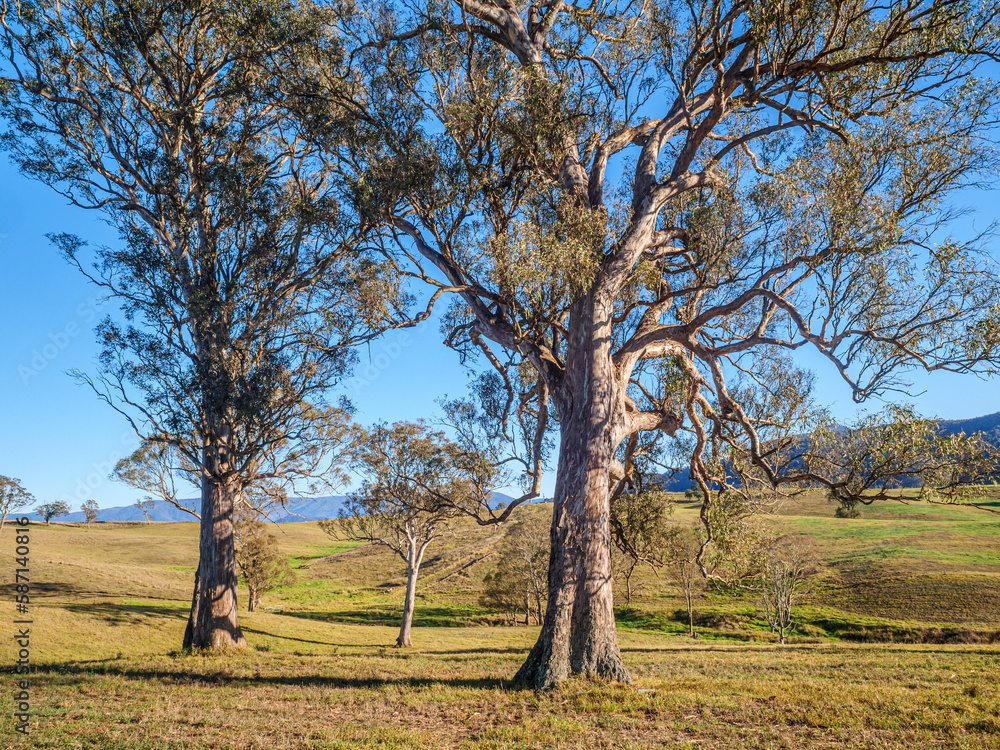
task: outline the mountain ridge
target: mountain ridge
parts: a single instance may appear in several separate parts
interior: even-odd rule
[[[313,498],[292,498],[282,507],[276,509],[271,515],[271,520],[277,523],[290,523],[336,519],[345,501],[345,495],[332,495]],[[97,522],[141,523],[146,521],[142,511],[135,505],[99,509]],[[150,514],[150,522],[155,523],[186,522],[196,521],[197,517],[164,501],[155,501],[153,509]],[[75,511],[65,515],[56,517],[53,521],[68,523],[81,523],[87,521],[83,511]],[[201,501],[195,497],[177,501],[182,505],[196,511]],[[494,503],[509,503],[514,499],[504,493],[493,492]],[[16,513],[18,517],[26,516],[33,521],[40,522],[44,520],[38,512]]]

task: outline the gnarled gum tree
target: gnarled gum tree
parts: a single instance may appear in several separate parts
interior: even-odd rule
[[[282,492],[324,475],[346,430],[345,414],[324,400],[351,360],[345,347],[394,322],[404,300],[378,263],[363,259],[366,227],[338,198],[337,187],[325,176],[331,163],[298,135],[286,84],[299,73],[294,54],[300,43],[322,32],[313,15],[289,1],[239,2],[232,0],[29,0],[2,3],[2,112],[12,127],[4,142],[21,171],[48,184],[77,207],[100,210],[121,236],[115,247],[98,248],[91,268],[82,241],[65,235],[54,238],[65,254],[121,305],[124,320],[105,319],[98,330],[103,348],[99,378],[89,380],[104,400],[123,414],[144,441],[164,444],[192,468],[201,487],[199,568],[185,647],[220,649],[245,645],[237,614],[232,515],[247,488],[267,486]]]
[[[910,368],[970,371],[995,355],[995,329],[985,322],[996,286],[992,266],[977,245],[947,235],[949,193],[979,181],[997,165],[988,130],[995,124],[996,83],[976,76],[979,63],[997,54],[997,4],[964,0],[680,1],[464,0],[453,2],[362,3],[360,16],[337,26],[367,87],[357,101],[354,158],[367,169],[353,184],[359,212],[392,225],[396,242],[385,250],[406,271],[459,297],[447,322],[450,343],[481,351],[515,393],[511,367],[532,373],[519,395],[550,400],[560,435],[546,616],[539,639],[515,679],[545,689],[576,672],[629,680],[617,644],[612,606],[609,498],[630,476],[643,433],[689,431],[689,469],[705,496],[703,517],[711,520],[714,490],[733,484],[720,447],[731,441],[762,483],[778,482],[774,441],[796,425],[744,406],[743,398],[778,401],[797,376],[769,377],[784,353],[808,346],[830,361],[860,400],[899,386],[898,373]],[[799,420],[806,411],[787,407],[783,416]]]

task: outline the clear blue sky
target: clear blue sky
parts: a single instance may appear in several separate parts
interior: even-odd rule
[[[92,327],[104,312],[96,289],[59,256],[44,235],[49,232],[73,232],[93,243],[115,243],[116,235],[95,213],[72,207],[48,188],[21,176],[0,158],[0,352],[0,474],[17,476],[40,501],[67,499],[76,511],[83,500],[92,497],[103,507],[132,504],[137,493],[106,478],[113,464],[136,447],[136,439],[123,419],[65,373],[73,368],[94,372],[97,353]],[[370,381],[349,383],[345,389],[358,408],[359,422],[436,417],[436,399],[465,393],[465,376],[455,354],[441,345],[437,322],[432,320],[407,332],[408,346],[398,332],[385,340],[394,357],[378,357],[383,351],[379,342],[362,354],[359,374]],[[1000,410],[997,382],[983,382],[971,377],[941,374],[920,378],[915,387],[924,394],[912,400],[925,415],[956,419],[976,416]],[[808,364],[817,368],[820,402],[830,406],[838,419],[849,422],[857,412],[848,390],[829,366],[813,357]],[[981,210],[975,224],[982,226],[995,217],[994,196],[974,195],[969,200]],[[553,478],[548,477],[543,489],[550,494]]]

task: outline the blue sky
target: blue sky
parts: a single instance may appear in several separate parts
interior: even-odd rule
[[[102,508],[133,503],[137,493],[106,478],[115,462],[136,448],[136,438],[123,419],[65,373],[72,368],[94,372],[97,352],[92,326],[107,310],[95,288],[60,256],[44,235],[49,232],[73,232],[93,243],[114,243],[116,234],[94,213],[67,205],[65,200],[44,186],[21,176],[0,158],[0,352],[0,474],[18,477],[40,501],[65,499],[75,508],[92,496]],[[431,418],[437,415],[436,399],[463,394],[466,378],[455,354],[442,345],[436,320],[402,333],[397,332],[362,352],[357,378],[343,389],[358,407],[357,419],[363,423],[384,420]],[[998,384],[966,376],[937,374],[916,379],[915,390],[922,393],[912,400],[925,415],[959,420],[1000,410]],[[850,421],[858,412],[846,387],[829,365],[815,357],[804,361],[818,373],[818,398],[842,421]],[[996,216],[995,195],[972,194],[967,201],[980,210],[974,222],[980,227]],[[551,475],[542,489],[551,493]]]
[[[73,207],[47,187],[22,177],[4,161],[0,165],[0,304],[0,474],[18,477],[40,501],[66,499],[75,508],[92,496],[102,508],[133,503],[137,493],[106,478],[115,462],[135,449],[138,442],[123,418],[65,373],[73,368],[95,373],[98,350],[93,333],[94,324],[113,307],[102,303],[98,290],[60,256],[44,235],[50,232],[73,232],[95,244],[115,242],[116,234],[96,213]],[[405,332],[397,332],[361,351],[357,378],[345,384],[344,391],[358,406],[357,420],[367,423],[382,420],[429,418],[435,415],[437,398],[464,394],[466,379],[455,354],[442,345],[435,320]]]

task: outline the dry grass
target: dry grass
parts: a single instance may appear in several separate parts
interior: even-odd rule
[[[623,614],[618,631],[635,683],[632,687],[578,679],[549,694],[513,690],[508,683],[538,633],[534,628],[487,627],[493,616],[478,607],[479,587],[501,533],[468,525],[427,553],[412,652],[391,648],[402,590],[402,564],[388,553],[332,540],[312,523],[281,525],[278,541],[298,569],[298,584],[265,597],[265,611],[240,616],[252,650],[222,657],[178,654],[193,579],[197,531],[193,524],[32,527],[32,657],[38,671],[32,676],[33,726],[27,739],[14,734],[11,719],[0,721],[0,746],[22,748],[649,748],[1000,748],[1000,693],[993,678],[1000,666],[1000,646],[853,644],[836,638],[921,639],[934,632],[986,634],[1000,625],[1000,560],[996,555],[997,518],[961,508],[881,506],[854,520],[832,518],[832,507],[816,497],[790,502],[772,522],[813,536],[824,560],[819,591],[801,611],[803,627],[790,647],[735,639],[767,639],[749,601],[718,592],[699,603],[704,641],[681,638],[680,598],[671,583],[647,577],[632,613]],[[9,696],[14,684],[12,639],[4,639],[2,688]],[[546,524],[551,505],[523,509],[534,522]],[[11,602],[11,566],[0,572],[4,600]],[[682,502],[674,514],[682,521],[694,510]],[[14,544],[6,529],[0,547]]]
[[[324,653],[254,652],[226,657],[176,656],[68,662],[41,670],[32,681],[37,713],[29,743],[10,739],[11,747],[106,748],[597,748],[703,747],[720,748],[1000,748],[1000,696],[993,682],[1000,655],[996,649],[815,646],[792,648],[735,645],[704,647],[678,640],[627,633],[622,642],[637,682],[631,687],[577,679],[546,695],[510,689],[506,681],[524,655],[531,638],[527,630],[424,632],[425,646],[407,654],[366,643],[389,635],[380,627],[330,626]]]

